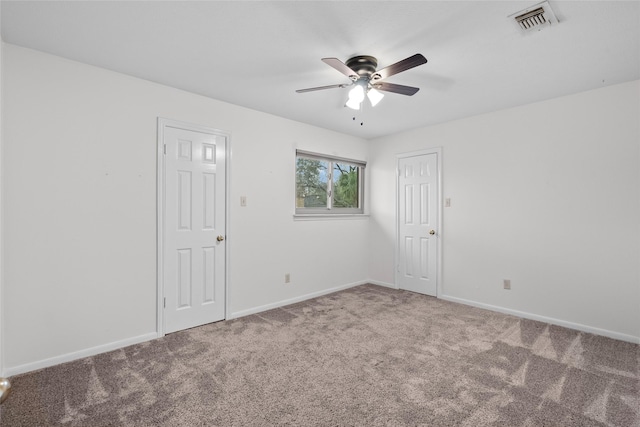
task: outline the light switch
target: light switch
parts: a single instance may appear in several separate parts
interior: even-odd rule
[[[242,207],[246,207],[247,205],[247,203],[246,196],[241,196],[240,199],[240,206]]]
[[[451,200],[450,198],[446,198],[445,201],[445,207],[450,207],[451,205]]]

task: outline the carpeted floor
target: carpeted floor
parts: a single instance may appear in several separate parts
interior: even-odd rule
[[[164,338],[12,378],[13,388],[11,397],[0,407],[1,426],[262,426],[279,425],[306,426],[640,426],[640,347],[636,345],[448,302],[408,292],[366,285],[255,315],[171,334]]]

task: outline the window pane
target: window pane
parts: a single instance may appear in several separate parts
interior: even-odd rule
[[[335,162],[333,169],[333,185],[334,189],[333,200],[333,206],[337,208],[358,208],[359,198],[359,174],[360,168],[357,166],[344,163]]]
[[[296,166],[296,208],[327,208],[327,195],[328,173],[329,163],[325,161],[301,157],[297,157]]]

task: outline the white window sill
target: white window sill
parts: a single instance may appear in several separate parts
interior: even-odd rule
[[[369,214],[294,214],[293,217],[294,221],[309,221],[332,220],[364,220],[369,218]]]

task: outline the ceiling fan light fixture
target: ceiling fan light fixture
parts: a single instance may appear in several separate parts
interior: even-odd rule
[[[357,110],[359,110],[361,102],[365,99],[365,91],[363,85],[357,82],[353,88],[349,92],[349,96],[348,100],[345,105],[350,108]]]
[[[350,99],[346,102],[345,106],[355,110],[359,110],[360,109],[361,101],[355,101],[351,99]]]
[[[352,88],[349,92],[349,101],[353,101],[359,103],[363,101],[365,97],[365,92],[363,86],[360,84],[356,84],[353,89]]]
[[[381,101],[384,96],[384,94],[377,90],[373,88],[372,88],[368,91],[367,95],[372,107],[374,107]]]

